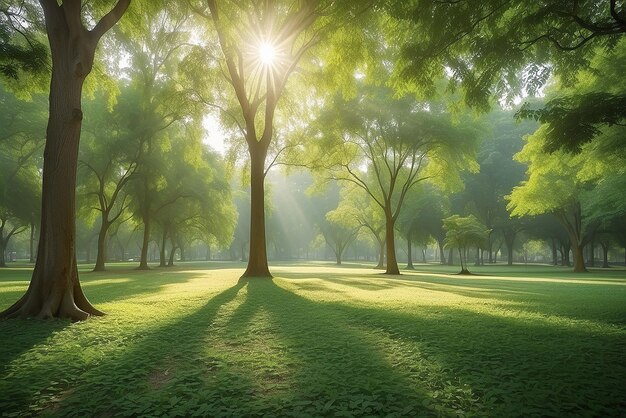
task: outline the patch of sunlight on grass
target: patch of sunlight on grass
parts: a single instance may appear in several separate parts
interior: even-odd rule
[[[546,268],[515,268],[508,277],[504,268],[478,270],[486,276],[457,276],[442,268],[388,277],[369,267],[320,265],[283,265],[272,269],[277,279],[238,281],[242,270],[223,263],[213,270],[200,263],[143,272],[114,267],[108,272],[83,274],[80,279],[90,300],[108,315],[73,324],[65,321],[0,321],[0,409],[5,416],[57,415],[62,416],[256,416],[456,416],[495,417],[516,415],[589,416],[618,416],[626,404],[623,390],[626,371],[622,356],[626,345],[626,289],[618,272],[579,276]],[[0,271],[0,302],[8,304],[26,288],[28,271]]]

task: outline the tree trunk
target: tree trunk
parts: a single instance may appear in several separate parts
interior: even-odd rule
[[[589,253],[588,266],[593,267],[595,267],[595,256],[594,252],[595,248],[593,236],[593,234],[588,244],[589,248]]]
[[[75,41],[69,39],[69,35],[59,30],[60,22],[47,22],[49,35],[53,53],[53,68],[49,101],[49,116],[44,154],[41,223],[40,238],[38,248],[38,255],[30,284],[26,294],[15,304],[0,315],[4,317],[27,317],[36,316],[40,318],[67,317],[76,320],[86,319],[90,315],[103,315],[93,307],[85,297],[80,286],[76,262],[75,196],[77,160],[82,117],[81,104],[81,92],[85,74],[77,75],[78,67],[82,63],[74,64],[76,57],[83,55],[76,48]]]
[[[386,224],[385,240],[386,242],[386,252],[387,262],[385,274],[390,275],[399,275],[400,273],[399,268],[397,262],[395,248],[394,225],[394,220],[391,213],[391,209],[385,210]]]
[[[414,267],[412,259],[412,239],[410,231],[407,238],[407,250],[408,258],[407,267],[405,268],[412,270],[414,269]]]
[[[608,256],[609,244],[604,242],[602,242],[600,243],[603,253],[603,263],[602,267],[605,268],[609,268],[610,266],[608,262]]]
[[[584,254],[584,250],[583,252],[584,247],[583,245],[577,244],[574,248],[574,272],[587,272],[587,270],[585,265]]]
[[[448,254],[448,262],[447,264],[451,266],[454,265],[454,259],[453,261],[454,253],[452,248],[450,248]]]
[[[173,245],[170,252],[169,257],[167,264],[167,267],[173,267],[174,265],[175,252],[177,247]]]
[[[341,252],[338,247],[335,251],[336,261],[336,265],[341,265],[342,263],[341,256]]]
[[[249,146],[249,151],[251,163],[250,171],[251,189],[251,207],[249,251],[248,265],[241,278],[258,277],[270,278],[272,277],[268,267],[265,222],[264,199],[265,159],[267,150],[259,142],[254,146]]]
[[[109,228],[110,224],[104,220],[104,214],[99,232],[97,246],[97,253],[96,262],[93,271],[105,271],[105,265],[107,249],[106,240],[107,233]]]
[[[438,244],[440,255],[440,264],[445,265],[446,263],[445,253],[444,248],[443,242],[442,240],[438,240]]]
[[[166,265],[166,261],[165,248],[167,237],[166,231],[164,228],[162,235],[162,239],[159,254],[159,267],[165,267]]]
[[[35,260],[35,248],[34,244],[35,234],[35,226],[34,222],[30,222],[30,230],[29,251],[30,253],[29,258],[29,262],[34,264]]]
[[[379,252],[378,263],[375,267],[376,269],[380,269],[384,268],[385,264],[385,242],[379,239],[378,240],[379,248]]]
[[[558,266],[558,260],[557,245],[555,237],[554,239],[553,237],[551,241],[552,257],[552,265],[556,266],[557,264]]]
[[[148,255],[150,236],[150,217],[146,212],[143,217],[144,228],[143,235],[141,251],[140,260],[140,264],[138,268],[140,270],[149,270],[148,261]]]

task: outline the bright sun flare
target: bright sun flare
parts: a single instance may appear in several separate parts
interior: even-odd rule
[[[271,65],[274,63],[276,56],[276,50],[274,46],[264,41],[260,46],[259,51],[260,59],[264,65]]]

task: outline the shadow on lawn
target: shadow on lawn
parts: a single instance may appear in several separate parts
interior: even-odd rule
[[[487,416],[534,415],[551,416],[581,415],[618,416],[626,405],[622,389],[626,382],[626,367],[623,363],[624,333],[574,328],[501,316],[493,312],[475,312],[447,306],[420,307],[419,311],[390,311],[374,306],[355,306],[342,302],[317,302],[283,288],[280,280],[253,280],[232,287],[211,298],[202,308],[181,319],[156,328],[120,354],[98,360],[87,370],[61,370],[53,379],[65,378],[70,383],[50,401],[48,412],[74,416],[135,415],[179,415],[242,416],[261,415],[324,416],[341,415],[451,416],[462,411],[470,415]],[[32,399],[22,396],[9,405],[17,412],[27,408]],[[423,286],[421,281],[397,281],[399,286]],[[6,386],[20,385],[20,376],[12,376]],[[500,297],[512,298],[512,293],[501,292]],[[37,371],[46,377],[50,370]]]

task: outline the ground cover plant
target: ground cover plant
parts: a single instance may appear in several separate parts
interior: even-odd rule
[[[93,303],[109,315],[83,322],[24,320],[0,320],[0,416],[242,416],[265,415],[300,416],[620,416],[626,412],[626,362],[626,276],[622,269],[598,270],[581,277],[558,267],[494,266],[473,268],[474,277],[455,276],[456,268],[429,266],[398,276],[382,276],[368,266],[285,265],[274,268],[275,280],[237,281],[243,270],[228,263],[189,264],[173,269],[136,271],[127,266],[115,266],[108,272],[82,274],[84,290]],[[0,270],[0,306],[8,306],[24,292],[32,271],[26,267]]]

